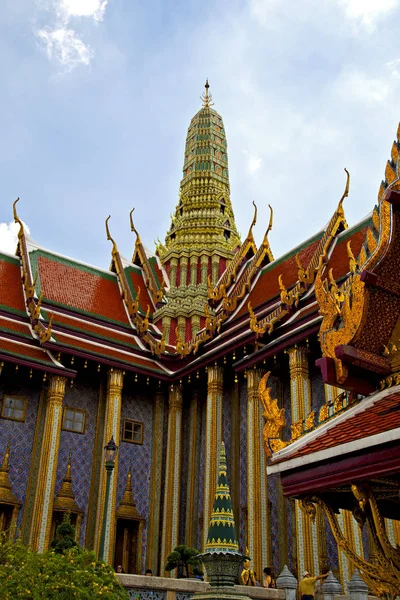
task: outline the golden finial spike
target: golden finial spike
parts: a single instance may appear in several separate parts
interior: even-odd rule
[[[209,87],[208,79],[206,79],[205,87],[205,91],[200,97],[203,103],[203,107],[208,108],[213,105],[212,99],[212,95],[208,92],[210,85]]]
[[[273,210],[270,204],[269,203],[270,213],[270,219],[268,227],[266,234],[266,235],[272,230],[273,222]]]
[[[18,235],[18,237],[21,237],[23,235],[24,229],[23,224],[18,215],[17,212],[16,206],[18,202],[20,199],[21,198],[17,197],[13,204],[13,212],[14,222],[19,224],[20,225],[20,229]]]
[[[131,231],[135,233],[137,237],[138,239],[139,237],[139,235],[134,225],[133,219],[132,215],[135,209],[136,208],[132,208],[132,210],[130,212],[130,219]]]
[[[249,229],[248,236],[249,237],[251,236],[252,230],[255,225],[256,225],[257,219],[257,207],[254,201],[252,201],[252,203],[254,207],[254,214],[252,222]]]
[[[71,453],[70,451],[69,456],[66,471],[64,478],[64,481],[73,479],[71,477]]]
[[[350,272],[355,273],[357,269],[357,262],[352,252],[351,247],[351,241],[348,241],[347,246],[347,253],[349,260],[349,266]]]
[[[4,470],[9,468],[9,461],[10,447],[10,443],[9,441],[6,447],[6,450],[1,467]]]
[[[344,169],[345,173],[346,172],[347,177],[345,189],[343,194],[339,202],[338,208],[338,212],[339,211],[343,212],[343,208],[342,205],[345,198],[348,197],[349,193],[350,177],[349,171],[345,168]]]
[[[126,491],[130,491],[132,490],[131,475],[131,471],[129,468],[127,476]]]

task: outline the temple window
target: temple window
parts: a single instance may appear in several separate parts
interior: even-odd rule
[[[231,232],[228,230],[224,230],[224,236],[227,241],[230,238]]]
[[[26,418],[27,402],[27,398],[23,396],[13,396],[4,394],[1,406],[1,417],[7,419],[17,421],[24,422]]]
[[[68,431],[79,433],[84,433],[85,429],[86,413],[82,410],[69,407],[64,407],[62,429]]]
[[[138,444],[143,444],[143,423],[130,419],[123,418],[122,427],[122,435],[121,437],[122,441]]]

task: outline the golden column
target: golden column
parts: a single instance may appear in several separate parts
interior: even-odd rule
[[[296,345],[288,350],[290,374],[291,400],[292,418],[292,423],[305,418],[311,410],[311,384],[309,376],[308,359],[308,349],[305,347],[299,347]]]
[[[120,442],[120,429],[121,407],[122,390],[123,386],[124,372],[118,369],[110,368],[108,372],[104,428],[103,437],[103,447],[107,444],[112,436],[118,447]],[[105,560],[112,565],[114,551],[115,539],[116,517],[116,504],[118,473],[118,453],[117,455],[114,468],[111,475],[110,484],[109,502],[106,508],[107,514],[106,516],[104,554]],[[100,540],[102,531],[104,515],[104,507],[106,487],[106,470],[102,461],[102,465],[100,471],[99,490],[96,521],[95,546],[97,552],[99,552]]]
[[[176,282],[177,278],[176,277],[177,271],[178,259],[176,258],[172,258],[171,261],[170,265],[171,265],[170,271],[170,275],[169,280],[170,278],[170,284],[171,288],[175,288],[176,286]]]
[[[186,495],[185,535],[185,544],[191,547],[196,547],[197,543],[196,539],[198,515],[198,494],[199,448],[199,416],[198,412],[199,402],[199,394],[198,390],[194,390],[191,397],[189,421],[189,435],[188,454],[187,458],[189,467],[188,470],[188,477]]]
[[[29,541],[31,548],[43,553],[48,547],[51,528],[54,494],[62,419],[62,406],[67,378],[58,376],[51,376],[47,394],[45,420],[43,434],[38,463],[39,465],[34,502],[33,516]]]
[[[262,412],[258,392],[258,386],[263,372],[259,369],[255,368],[247,370],[247,392],[248,396],[247,409],[247,496],[248,518],[248,544],[250,555],[253,561],[254,569],[260,577],[264,566],[270,563],[272,557],[268,556],[267,541],[270,534],[268,527],[268,504],[265,457],[261,441],[262,425]]]
[[[214,286],[217,282],[219,278],[219,264],[220,258],[219,256],[214,254],[212,257],[212,283]]]
[[[223,368],[216,364],[208,367],[208,384],[206,410],[205,460],[204,487],[203,541],[203,551],[207,540],[208,530],[217,482],[217,469],[218,449],[222,436],[222,404],[223,382]]]
[[[309,376],[308,361],[308,349],[305,347],[299,347],[296,345],[288,350],[290,373],[291,405],[292,423],[300,420],[304,420],[311,410],[311,384]],[[298,501],[295,501],[295,508],[297,543],[298,571],[301,574],[304,570],[308,570],[312,573],[317,573],[319,569],[318,552],[318,540],[316,523],[311,521],[308,515],[301,509]]]
[[[164,568],[166,564],[167,555],[178,545],[179,527],[180,490],[181,454],[182,418],[182,390],[180,385],[172,384],[169,389],[168,423],[167,438],[167,450],[165,479],[164,500],[160,573],[164,576]]]
[[[205,286],[207,286],[208,271],[208,267],[209,259],[207,255],[202,255],[200,260],[201,266],[201,284]]]
[[[198,266],[197,268],[198,262],[198,257],[196,256],[191,256],[190,261],[190,285],[196,286],[197,284],[197,272]]]
[[[180,287],[186,287],[187,285],[187,277],[188,261],[187,257],[181,257],[180,262]]]
[[[162,475],[162,457],[165,402],[163,389],[158,388],[155,395],[154,407],[153,430],[152,465],[151,467],[150,494],[151,501],[149,513],[149,521],[146,568],[151,568],[154,575],[159,575],[159,567],[158,562],[159,548],[160,515],[161,497]]]

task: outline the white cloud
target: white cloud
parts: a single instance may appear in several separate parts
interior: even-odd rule
[[[383,17],[398,6],[398,0],[339,0],[339,4],[344,8],[345,14],[348,18],[353,19],[360,22],[367,27],[373,28],[377,19]]]
[[[0,223],[0,251],[5,252],[9,254],[15,254],[16,248],[17,248],[18,238],[19,224],[13,221],[9,223]],[[24,224],[25,231],[29,234],[29,228]]]
[[[43,29],[37,32],[37,36],[44,44],[48,57],[57,61],[69,71],[81,64],[88,65],[93,57],[94,53],[89,46],[85,45],[77,36],[74,30],[61,27],[53,30],[47,29]]]
[[[44,46],[49,59],[56,61],[69,71],[80,65],[89,65],[94,56],[94,52],[89,45],[85,44],[80,38],[76,30],[70,26],[71,19],[80,17],[92,19],[95,23],[103,20],[108,2],[108,0],[51,0],[45,3],[38,1],[40,6],[55,13],[56,21],[54,26],[47,26],[35,32],[37,36]]]
[[[343,74],[336,83],[336,88],[339,95],[343,100],[356,102],[364,105],[383,104],[387,102],[391,92],[391,87],[387,79],[381,78],[369,77],[363,72],[357,70],[353,70]]]
[[[248,171],[252,174],[259,170],[261,166],[262,160],[260,157],[251,156],[248,158],[247,167]]]
[[[60,0],[59,10],[66,20],[69,21],[70,17],[90,17],[97,21],[101,21],[103,20],[108,0]]]

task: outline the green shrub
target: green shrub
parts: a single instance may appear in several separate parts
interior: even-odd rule
[[[108,565],[96,559],[95,554],[78,546],[66,549],[62,552],[51,551],[41,554],[31,551],[20,542],[7,541],[5,536],[0,536],[0,596],[2,600],[32,599],[37,600],[48,599],[69,600],[88,600],[94,597],[104,598],[106,600],[128,600],[128,594],[119,583],[112,568]]]
[[[202,576],[203,572],[201,568],[202,564],[201,560],[196,557],[200,554],[197,549],[189,547],[185,545],[178,545],[167,557],[167,563],[164,569],[169,572],[178,567],[178,577],[190,577],[189,566],[193,567],[193,574]]]

